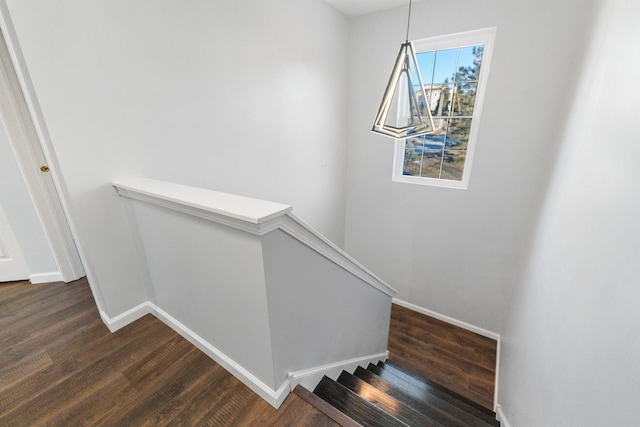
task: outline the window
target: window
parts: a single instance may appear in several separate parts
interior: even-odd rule
[[[492,45],[495,34],[495,28],[482,30],[414,41],[417,62],[424,85],[426,100],[420,100],[420,109],[429,108],[433,117],[436,130],[435,134],[399,140],[396,141],[393,181],[459,188],[467,188],[469,179],[484,90],[488,73]]]

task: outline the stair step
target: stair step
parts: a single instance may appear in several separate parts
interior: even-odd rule
[[[397,370],[402,372],[413,377],[414,378],[423,382],[439,388],[461,400],[470,405],[490,415],[495,416],[495,413],[489,409],[447,388],[428,379],[423,377],[407,368],[389,359],[385,362],[381,362],[385,367]]]
[[[354,375],[378,389],[383,391],[397,400],[419,412],[446,427],[469,427],[478,426],[478,422],[484,422],[473,415],[433,395],[421,393],[416,394],[405,388],[397,385],[382,378],[371,371],[358,367],[354,373]]]
[[[325,375],[315,388],[314,393],[344,413],[355,421],[365,426],[372,427],[405,427],[408,425],[373,405],[350,390],[327,377]]]
[[[362,398],[403,422],[410,426],[424,426],[443,427],[443,425],[408,406],[393,397],[345,371],[343,371],[336,382],[352,391]]]
[[[463,411],[491,425],[498,427],[500,424],[495,417],[495,413],[468,399],[448,389],[399,366],[390,361],[386,363],[381,362],[377,365],[369,364],[367,369],[383,379],[396,385],[410,392],[421,399],[427,400],[431,399],[440,409],[444,409],[448,412],[454,414],[459,418],[463,418],[460,411]],[[458,408],[457,412],[454,408]]]

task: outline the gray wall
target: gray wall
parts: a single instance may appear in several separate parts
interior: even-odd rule
[[[309,247],[280,230],[276,230],[263,237],[263,250],[267,297],[269,312],[276,384],[285,380],[286,373],[386,352],[392,298],[317,253]]]
[[[344,238],[346,151],[344,140],[346,109],[345,92],[347,58],[347,19],[322,1],[216,1],[68,0],[57,2],[34,0],[6,0],[68,191],[70,212],[91,278],[102,292],[106,313],[113,317],[146,299],[124,210],[109,182],[122,178],[144,176],[295,205],[297,214],[340,245]]]
[[[640,3],[628,0],[604,1],[598,25],[595,29],[579,87],[561,141],[561,147],[525,272],[510,303],[502,345],[499,400],[510,423],[514,426],[637,426],[640,421],[640,216],[640,133],[638,126],[640,86],[628,80],[640,66],[640,59],[634,54],[640,45]]]
[[[127,201],[133,204],[132,232],[139,234],[142,262],[149,272],[147,293],[150,301],[172,316],[273,389],[277,389],[281,382],[275,383],[273,374],[274,364],[271,346],[261,242],[258,236],[160,207],[136,201]]]
[[[523,264],[526,247],[554,157],[559,136],[582,50],[582,38],[590,27],[591,1],[492,1],[449,0],[418,3],[413,6],[410,39],[417,39],[496,26],[497,33],[469,188],[463,190],[395,183],[391,181],[394,141],[369,132],[400,43],[404,41],[407,13],[407,7],[361,16],[352,21],[350,45],[348,160],[346,235],[346,250],[399,291],[397,298],[497,333],[501,333],[511,289]]]

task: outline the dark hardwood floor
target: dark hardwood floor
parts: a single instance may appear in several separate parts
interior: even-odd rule
[[[85,279],[68,284],[58,283],[34,285],[27,282],[0,284],[0,426],[77,426],[82,425],[127,426],[194,425],[333,426],[337,424],[293,392],[277,411],[213,361],[150,314],[113,334],[102,323]],[[490,343],[477,344],[470,338],[447,329],[451,325],[434,323],[394,305],[389,346],[391,356],[400,363],[486,406],[490,406],[493,398],[492,379],[486,379],[495,366],[495,343],[492,357]],[[424,370],[435,368],[436,377]],[[431,344],[423,343],[423,339],[431,340]]]
[[[388,347],[390,354],[390,359],[439,384],[493,411],[497,341],[394,304],[392,310]]]

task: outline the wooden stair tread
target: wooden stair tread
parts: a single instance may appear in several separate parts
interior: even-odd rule
[[[407,424],[390,415],[377,407],[371,404],[350,390],[327,377],[325,375],[315,389],[314,393],[344,413],[353,420],[363,425],[370,427],[406,427]]]
[[[378,389],[345,371],[343,371],[336,382],[352,391],[362,398],[386,412],[394,417],[410,426],[426,426],[441,427],[443,425],[408,406],[383,391]]]
[[[451,390],[450,389],[421,376],[419,374],[415,373],[401,365],[389,359],[385,362],[381,362],[387,367],[401,371],[408,375],[420,380],[425,383],[431,384],[433,386],[439,388],[461,400],[470,405],[490,415],[495,416],[494,412],[478,403],[459,394]]]
[[[382,378],[371,371],[358,367],[354,373],[355,376],[390,395],[399,401],[423,414],[444,426],[449,427],[464,427],[477,426],[479,419],[473,415],[433,395],[415,394],[403,387],[397,385]]]
[[[411,391],[422,398],[428,398],[427,395],[432,395],[457,407],[494,426],[499,426],[500,424],[495,417],[495,413],[484,407],[436,383],[420,376],[393,362],[388,360],[387,362],[380,362],[376,365],[370,364],[367,369],[384,379],[399,386]]]

